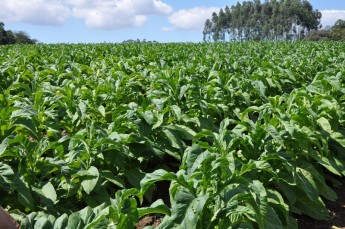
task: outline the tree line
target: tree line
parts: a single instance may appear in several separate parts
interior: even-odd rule
[[[29,35],[26,32],[22,31],[14,32],[10,30],[5,30],[5,26],[3,22],[0,22],[0,45],[13,44],[35,44],[39,42],[35,39],[31,39]]]
[[[304,40],[315,41],[321,41],[319,40],[325,41],[329,40],[340,41],[345,41],[345,20],[338,19],[332,27],[328,27],[324,29],[316,31],[311,31],[308,35]]]
[[[220,9],[219,13],[213,12],[211,19],[206,20],[203,32],[203,37],[204,41],[223,41],[227,40],[232,41],[256,41],[263,40],[267,41],[272,40],[301,40],[312,30],[317,30],[321,27],[320,23],[322,15],[318,10],[314,10],[312,5],[306,0],[267,0],[262,3],[258,0],[252,1],[245,1],[229,7],[227,5],[224,9]]]

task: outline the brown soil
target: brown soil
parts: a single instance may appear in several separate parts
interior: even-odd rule
[[[345,179],[342,179],[342,186],[337,188],[333,188],[333,190],[337,193],[338,199],[336,202],[333,202],[325,200],[324,201],[326,205],[330,212],[331,218],[329,221],[325,221],[315,220],[307,216],[299,216],[298,219],[298,227],[301,229],[345,229]]]
[[[138,229],[142,229],[146,226],[153,226],[154,228],[158,226],[161,222],[162,218],[161,216],[146,216],[142,218],[139,222],[136,227]]]

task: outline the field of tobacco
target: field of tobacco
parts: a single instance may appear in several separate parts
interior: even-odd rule
[[[0,47],[0,203],[21,225],[21,229],[32,228],[135,228],[141,218],[149,215],[160,218],[159,228],[260,228],[264,229],[297,228],[296,216],[304,214],[315,219],[329,219],[330,215],[324,204],[325,200],[336,201],[337,196],[334,190],[345,171],[345,43],[327,42],[320,43],[274,42],[268,43],[154,44],[67,44]]]

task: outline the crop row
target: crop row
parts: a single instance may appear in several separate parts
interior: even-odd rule
[[[344,43],[329,42],[321,43],[279,43],[147,44],[101,44],[8,46],[0,47],[0,205],[8,209],[24,228],[134,228],[141,217],[152,214],[164,216],[158,228],[293,228],[298,226],[293,214],[305,214],[316,219],[329,219],[329,214],[322,199],[335,201],[337,197],[331,187],[339,184],[338,178],[345,175],[344,101],[345,53]]]

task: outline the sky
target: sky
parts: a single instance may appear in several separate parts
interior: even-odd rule
[[[120,42],[130,39],[136,39],[163,42],[202,42],[202,32],[205,20],[211,17],[212,12],[219,12],[219,9],[236,4],[238,0],[0,0],[0,21],[5,22],[5,30],[25,31],[33,38],[44,43],[87,43]],[[333,25],[337,19],[345,19],[345,0],[309,0],[313,7],[321,12],[323,16],[321,22],[323,27]]]

